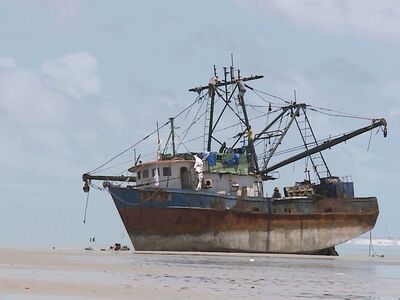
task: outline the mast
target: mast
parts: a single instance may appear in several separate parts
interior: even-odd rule
[[[253,80],[260,79],[264,77],[263,75],[256,75],[252,76],[244,77],[238,79],[239,81],[239,79],[244,82]],[[235,84],[237,83],[237,79],[233,79],[233,80],[227,82],[219,81],[216,83],[215,87],[220,87],[222,86]],[[202,91],[209,88],[209,85],[205,85],[207,86],[200,86],[189,89],[188,91],[200,93]],[[238,74],[240,74],[239,71]]]
[[[176,152],[175,145],[175,141],[174,124],[174,118],[172,117],[168,119],[170,120],[171,136],[172,148],[173,156],[175,156]]]
[[[159,160],[161,159],[160,139],[159,128],[158,121],[156,122],[157,132],[157,155],[156,159]]]
[[[253,141],[252,131],[248,116],[244,99],[244,95],[246,91],[246,90],[245,86],[243,82],[239,80],[237,84],[238,86],[239,91],[238,95],[239,103],[242,109],[246,127],[247,133],[248,144],[249,150],[252,156],[252,161],[254,166],[254,170],[257,174],[259,171],[258,161]]]
[[[215,65],[214,66],[214,76],[209,80],[209,84],[204,86],[200,86],[189,89],[189,91],[196,92],[199,94],[207,88],[210,99],[210,105],[208,125],[207,152],[212,150],[212,139],[222,145],[223,143],[217,140],[213,135],[213,132],[228,107],[245,126],[247,130],[251,128],[247,114],[247,113],[243,99],[241,102],[241,106],[244,117],[242,118],[231,105],[231,100],[238,89],[239,81],[244,88],[244,82],[263,78],[265,76],[259,75],[240,78],[240,72],[238,69],[238,78],[235,78],[234,73],[233,60],[233,56],[231,56],[232,64],[229,69],[224,66],[224,80],[219,80],[218,78]],[[214,123],[216,96],[223,101],[225,105]],[[257,160],[255,154],[254,146],[250,146],[252,155],[256,169],[258,170]],[[234,88],[230,90],[228,89],[230,85],[234,85]],[[224,88],[223,93],[220,88],[220,87]]]
[[[216,84],[218,83],[218,79],[215,64],[214,67],[214,76],[210,79],[208,89],[209,87],[210,105],[210,111],[209,128],[207,146],[207,151],[210,152],[211,150],[212,135],[213,127],[213,118],[214,112],[215,96]]]

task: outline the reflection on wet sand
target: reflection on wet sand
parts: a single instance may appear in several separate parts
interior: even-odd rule
[[[22,250],[4,249],[0,251],[0,291],[1,299],[11,299],[15,300],[28,299],[157,299],[290,299],[296,298],[321,299],[399,299],[400,291],[400,259],[388,258],[348,257],[329,257],[255,254],[182,253],[108,252]]]

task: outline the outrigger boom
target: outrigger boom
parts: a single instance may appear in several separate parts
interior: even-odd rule
[[[317,153],[332,147],[336,145],[346,141],[380,126],[384,127],[383,131],[384,137],[387,137],[387,124],[386,119],[382,118],[380,119],[374,119],[371,125],[361,128],[337,138],[331,140],[327,140],[316,146],[274,165],[266,168],[262,171],[262,175],[265,176],[270,172],[280,168],[291,163],[302,159],[313,154]]]

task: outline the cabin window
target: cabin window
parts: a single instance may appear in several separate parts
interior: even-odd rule
[[[149,176],[149,170],[147,169],[145,170],[143,170],[143,178],[148,178]]]
[[[164,167],[163,170],[163,176],[171,176],[171,168],[169,167]]]
[[[141,177],[141,172],[139,171],[137,171],[137,179],[139,179],[140,181]]]

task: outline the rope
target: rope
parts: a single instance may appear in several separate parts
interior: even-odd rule
[[[183,137],[184,138],[180,139],[180,143],[177,145],[176,150],[178,150],[181,145],[182,145],[185,138],[188,133],[194,124],[196,123],[204,116],[205,112],[203,113],[198,117],[199,114],[202,107],[203,107],[205,100],[204,102],[204,98],[198,110],[191,123],[186,129],[183,133]]]
[[[153,131],[137,142],[134,145],[130,146],[116,155],[114,156],[98,167],[86,173],[90,174],[94,174],[99,172],[102,167],[103,167],[120,156],[124,154],[135,147],[142,142],[154,134],[159,130],[163,128],[168,125],[171,122],[169,121],[164,124],[157,130],[157,129]],[[195,101],[172,118],[177,118],[188,110],[197,103],[200,99],[204,97],[204,95],[200,97],[200,93]]]
[[[295,146],[291,148],[284,149],[275,152],[274,156],[277,156],[300,150],[305,148],[304,144],[300,144],[302,145]],[[336,138],[352,132],[354,131],[348,131],[346,132],[332,136],[327,137],[329,138],[324,138],[317,140],[317,143],[320,144],[325,141],[327,140]],[[311,142],[307,143],[307,147],[308,146],[315,144],[314,142]],[[265,152],[260,155],[262,156],[266,155],[266,152]]]
[[[326,108],[319,107],[308,105],[308,108],[313,111],[326,115],[330,116],[339,117],[349,118],[367,120],[371,121],[374,119],[368,117],[357,115],[347,113],[330,109]]]
[[[251,90],[259,97],[264,101],[269,103],[271,101],[268,101],[259,95],[257,94],[260,93],[261,93],[271,97],[282,101],[286,103],[286,104],[290,104],[290,101],[288,101],[282,98],[272,94],[265,92],[262,91],[252,87],[246,84],[244,85]]]
[[[316,106],[311,105],[307,105],[308,107],[312,107],[313,109],[312,110],[326,115],[338,117],[345,117],[357,119],[369,120],[373,120],[374,119],[365,116],[350,114],[348,113],[335,110]],[[257,93],[261,93],[274,98],[282,101],[288,104],[290,104],[290,102],[282,98],[272,94],[258,90],[246,84],[246,86],[250,89],[261,99],[266,102],[269,102]]]
[[[311,110],[327,115],[337,117],[344,117],[358,119],[368,120],[372,120],[374,119],[365,116],[350,114],[348,113],[335,110],[316,106],[311,105],[307,105],[307,106],[312,108]],[[274,98],[282,101],[286,103],[286,104],[290,104],[290,102],[282,98],[272,94],[265,92],[261,91],[246,84],[244,85],[251,90],[262,100],[266,102],[270,102],[265,99],[257,93],[261,93]]]
[[[369,151],[371,143],[372,135],[372,130],[371,130],[369,139],[368,143],[367,152]]]
[[[128,163],[132,163],[132,160],[128,160],[126,161],[125,161],[119,164],[115,165],[105,168],[104,168],[100,171],[104,171],[118,167],[119,167]],[[96,173],[98,173],[97,171]]]
[[[83,222],[85,225],[86,221],[87,212],[89,197],[89,191],[87,194],[85,209],[84,212],[84,217]]]
[[[90,174],[95,174],[95,172],[98,173],[102,167],[103,167],[120,156],[124,154],[135,147],[140,143],[142,142],[157,132],[157,129],[156,129],[146,136],[137,142],[133,145],[127,148],[111,158],[104,163],[102,164],[98,167],[87,173]],[[164,127],[170,123],[170,121],[167,122],[158,129],[160,129]]]
[[[105,189],[96,185],[97,184],[91,183],[90,182],[90,186],[100,191],[104,191]]]
[[[383,258],[384,256],[385,255],[380,255],[375,252],[372,241],[372,230],[370,230],[369,233],[370,240],[369,247],[369,257],[371,257],[371,251],[373,252],[372,257],[376,256],[379,257]]]
[[[180,142],[178,146],[177,145],[176,149],[179,149],[180,146],[183,145],[187,152],[190,153],[190,151],[186,146],[183,141],[183,140],[185,137],[185,135],[183,139],[181,139],[179,135],[176,134],[176,136],[179,140]]]
[[[195,101],[200,102],[201,99],[202,101],[204,97],[208,96],[208,93],[205,93],[204,95],[200,97],[200,96],[199,94]],[[185,115],[184,119],[186,119],[190,112],[193,106],[192,105]]]

